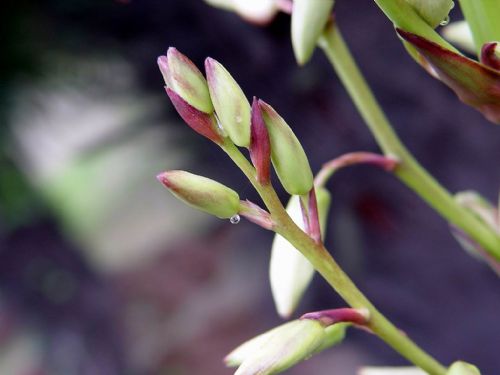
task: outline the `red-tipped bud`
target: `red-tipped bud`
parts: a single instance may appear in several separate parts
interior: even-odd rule
[[[313,185],[313,177],[307,157],[299,141],[291,129],[282,117],[268,104],[259,99],[258,103],[269,135],[271,147],[271,159],[280,181],[287,192],[292,195],[303,195],[309,193]]]
[[[258,102],[257,98],[253,98],[251,113],[251,130],[250,155],[252,162],[256,169],[257,173],[257,180],[262,184],[267,184],[270,180],[270,170],[271,150],[269,137]]]
[[[365,325],[368,323],[370,316],[369,310],[365,309],[343,308],[336,309],[326,310],[308,313],[304,314],[300,319],[308,319],[320,321],[324,326],[329,326],[338,323],[343,322],[350,323],[358,325]]]
[[[490,42],[485,44],[484,44],[481,50],[481,54],[480,58],[482,63],[485,65],[497,70],[500,70],[500,42]]]
[[[237,146],[244,147],[248,147],[250,143],[250,106],[246,97],[238,84],[224,66],[210,57],[205,60],[205,67],[208,83],[209,91],[217,116],[222,127],[229,137]]]
[[[179,170],[165,171],[156,177],[174,196],[191,206],[220,218],[230,218],[237,214],[240,208],[240,202],[238,194],[231,189],[213,180],[184,171]]]
[[[210,97],[206,80],[202,74],[192,61],[173,47],[169,47],[167,56],[160,56],[157,61],[167,87],[174,91],[190,105],[198,110],[209,114],[213,112],[214,110]]]
[[[166,86],[166,91],[174,106],[181,117],[192,129],[216,143],[222,143],[222,136],[218,133],[217,128],[216,120],[213,114],[208,114],[201,111],[192,106],[173,90]]]

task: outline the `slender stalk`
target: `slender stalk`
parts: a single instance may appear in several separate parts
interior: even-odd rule
[[[321,243],[317,243],[295,224],[286,212],[271,184],[262,185],[257,181],[255,170],[249,162],[233,144],[228,142],[222,145],[223,149],[235,163],[244,173],[258,192],[269,210],[275,224],[274,230],[284,237],[310,261],[313,266],[349,305],[354,308],[367,308],[370,313],[370,319],[367,325],[374,333],[399,353],[420,368],[432,375],[446,375],[446,368],[426,353],[382,315],[362,293],[340,267]]]
[[[493,258],[500,260],[500,237],[486,226],[467,210],[458,204],[448,192],[425,170],[419,164],[400,141],[363,77],[336,25],[332,23],[326,29],[319,43],[351,97],[358,110],[386,156],[394,157],[400,162],[393,173],[412,190],[413,190],[441,215],[451,223],[460,228],[484,248]]]

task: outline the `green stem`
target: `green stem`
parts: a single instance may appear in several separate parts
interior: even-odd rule
[[[446,369],[439,363],[420,348],[381,314],[354,284],[332,257],[323,245],[314,241],[294,223],[287,213],[271,184],[263,185],[259,184],[256,178],[255,170],[239,150],[231,142],[227,142],[221,147],[244,173],[260,195],[272,216],[275,226],[274,230],[284,237],[310,261],[313,266],[350,306],[354,308],[367,308],[370,312],[370,319],[368,326],[374,333],[404,357],[431,375],[446,375]]]
[[[397,177],[413,190],[448,221],[461,229],[484,248],[494,259],[500,260],[500,237],[486,226],[467,210],[458,204],[448,192],[425,170],[419,164],[400,141],[363,77],[352,56],[336,25],[331,24],[326,29],[319,43],[351,97],[353,101],[385,155],[396,157],[399,162],[394,172]]]

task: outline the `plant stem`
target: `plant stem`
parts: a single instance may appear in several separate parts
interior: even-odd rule
[[[232,143],[227,142],[221,147],[244,173],[258,192],[269,210],[275,224],[274,230],[284,237],[310,261],[313,266],[348,304],[354,308],[367,308],[371,314],[367,327],[399,353],[417,366],[432,375],[446,375],[446,369],[439,363],[420,348],[381,314],[354,284],[332,257],[322,244],[314,241],[294,223],[287,213],[271,184],[262,185],[257,181],[255,170],[245,157]]]
[[[332,23],[326,29],[319,43],[351,97],[358,110],[386,156],[392,156],[398,159],[399,163],[394,172],[397,177],[415,192],[448,221],[461,229],[478,243],[496,260],[500,260],[500,237],[485,225],[470,212],[458,204],[448,192],[425,170],[419,164],[400,141],[363,77],[352,56],[336,25]]]

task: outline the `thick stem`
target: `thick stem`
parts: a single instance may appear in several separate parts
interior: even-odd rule
[[[322,244],[314,241],[291,220],[271,184],[262,185],[257,181],[255,170],[245,157],[232,143],[227,142],[222,145],[223,149],[247,177],[258,192],[272,215],[273,221],[275,225],[274,230],[285,238],[309,260],[314,267],[348,304],[354,308],[365,308],[369,310],[370,316],[370,322],[366,325],[379,337],[408,360],[432,375],[445,375],[446,369],[439,363],[421,349],[382,315],[361,292],[335,261]]]
[[[351,97],[358,110],[386,156],[393,156],[399,161],[394,173],[397,177],[413,190],[448,221],[461,229],[482,246],[493,258],[500,260],[500,237],[482,223],[466,209],[460,206],[446,190],[425,170],[419,164],[403,145],[395,133],[363,77],[338,29],[335,24],[331,24],[326,29],[319,44],[324,51]]]

